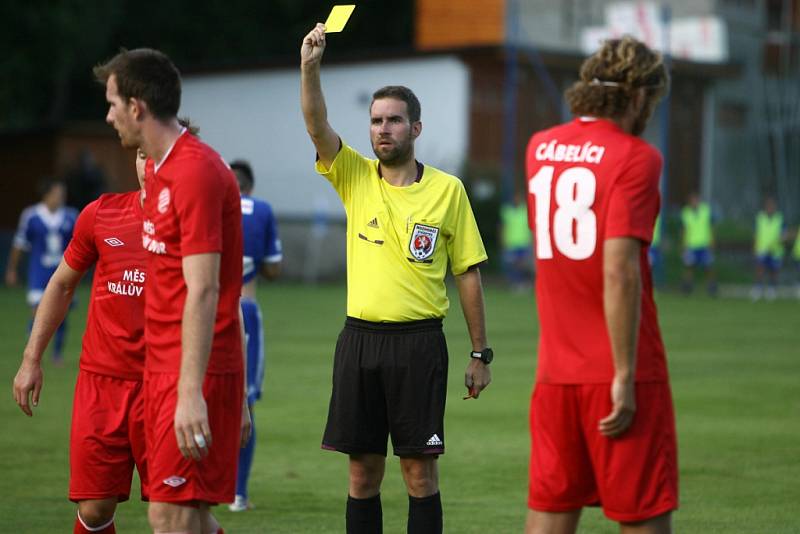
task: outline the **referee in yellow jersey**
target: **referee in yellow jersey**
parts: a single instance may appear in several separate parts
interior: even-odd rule
[[[349,494],[346,511],[347,533],[382,533],[380,490],[384,470],[389,435],[409,494],[408,533],[442,533],[442,509],[438,486],[437,457],[445,451],[444,417],[448,363],[447,349],[441,322],[449,306],[444,283],[448,261],[456,282],[473,349],[468,360],[465,382],[469,395],[476,398],[489,383],[492,352],[487,343],[482,286],[478,265],[488,260],[463,184],[455,177],[414,160],[414,142],[421,132],[420,103],[410,89],[392,85],[375,91],[370,108],[370,138],[377,160],[366,158],[345,143],[330,126],[320,80],[320,65],[326,43],[324,25],[318,24],[303,40],[301,51],[301,101],[306,127],[318,153],[316,168],[334,187],[346,208],[348,277],[347,320],[336,345],[330,406],[322,447],[349,454]]]

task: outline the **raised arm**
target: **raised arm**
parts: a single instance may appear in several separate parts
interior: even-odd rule
[[[321,164],[329,169],[339,150],[339,137],[329,124],[327,118],[327,110],[321,86],[320,75],[320,66],[326,43],[325,28],[324,24],[319,23],[304,37],[301,49],[301,105],[307,130],[311,139],[315,146]]]
[[[625,237],[608,239],[604,243],[603,262],[604,283],[603,287],[604,311],[612,350],[615,375],[613,379],[611,392],[612,410],[610,414],[599,422],[600,432],[609,437],[617,437],[626,431],[632,423],[636,408],[635,395],[636,356],[640,318],[642,289],[639,260],[641,243],[638,239]]]
[[[41,367],[42,356],[51,338],[65,317],[76,288],[84,273],[73,269],[62,259],[57,269],[49,281],[35,315],[29,339],[23,353],[22,361],[13,383],[13,390],[15,401],[26,415],[32,416],[31,404],[37,407],[43,382]]]

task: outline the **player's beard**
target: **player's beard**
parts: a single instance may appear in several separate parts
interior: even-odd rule
[[[377,142],[373,143],[373,151],[376,156],[382,165],[389,167],[399,166],[410,160],[413,156],[413,145],[410,134],[407,139],[399,143],[395,142],[394,146],[388,149],[381,149],[377,144]]]

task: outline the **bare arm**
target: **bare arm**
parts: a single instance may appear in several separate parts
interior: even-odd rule
[[[240,447],[244,448],[249,441],[252,429],[252,422],[248,400],[248,393],[247,389],[248,383],[247,371],[248,373],[247,358],[247,338],[244,325],[244,319],[240,298],[240,303],[238,311],[243,358],[243,402],[241,428]]]
[[[459,294],[461,305],[474,351],[481,351],[488,347],[485,324],[484,300],[480,272],[479,268],[474,267],[455,277],[456,283]],[[491,372],[488,366],[476,358],[470,358],[465,375],[465,384],[471,396],[478,398],[480,392],[488,386],[491,381]]]
[[[276,279],[280,276],[282,264],[281,260],[276,262],[268,262],[262,263],[261,269],[260,271],[262,276],[268,280],[272,281]]]
[[[301,105],[306,127],[310,137],[316,148],[320,163],[329,169],[339,150],[339,137],[329,124],[327,118],[327,110],[321,86],[320,75],[320,65],[326,44],[325,35],[325,26],[319,23],[304,38],[301,48]]]
[[[209,427],[206,404],[203,396],[202,389],[212,345],[219,290],[220,253],[207,253],[187,256],[183,258],[183,274],[187,289],[187,295],[183,310],[181,342],[182,353],[178,386],[178,398],[174,423],[178,445],[185,457],[199,459],[207,453],[207,446],[211,446],[211,432]],[[194,436],[204,436],[198,441]]]
[[[84,273],[73,269],[62,259],[57,269],[49,281],[35,315],[31,333],[23,353],[21,365],[15,377],[13,387],[15,400],[22,410],[27,416],[32,416],[31,404],[37,407],[43,382],[41,367],[42,356],[51,338],[65,317],[76,288]]]
[[[605,317],[613,356],[615,373],[611,390],[612,411],[607,417],[601,420],[599,426],[601,433],[610,437],[619,436],[627,430],[632,423],[636,407],[634,386],[636,371],[636,356],[640,318],[642,289],[639,259],[641,247],[641,241],[631,238],[613,238],[605,241],[603,256],[604,290],[603,292]]]
[[[9,254],[5,276],[5,281],[8,286],[16,286],[18,283],[18,267],[23,251],[18,246],[12,245]]]

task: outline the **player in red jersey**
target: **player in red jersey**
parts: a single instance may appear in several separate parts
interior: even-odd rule
[[[69,498],[79,504],[73,533],[115,533],[114,514],[117,503],[128,500],[134,464],[142,482],[142,499],[147,497],[147,466],[145,448],[142,378],[144,362],[144,291],[146,254],[140,245],[142,217],[141,190],[127,193],[105,194],[85,207],[78,218],[73,236],[58,267],[48,284],[36,313],[30,338],[24,351],[22,363],[14,381],[14,398],[24,413],[32,417],[31,404],[37,407],[43,383],[41,360],[45,348],[67,312],[77,284],[91,266],[96,264],[74,398],[70,446],[70,481]],[[144,159],[137,157],[137,170],[142,184]]]
[[[239,315],[242,269],[242,239],[239,189],[233,174],[217,153],[183,128],[177,119],[181,90],[180,75],[173,63],[162,53],[148,48],[121,52],[95,69],[95,76],[105,87],[109,109],[106,119],[117,131],[124,146],[139,146],[150,158],[146,177],[142,242],[149,254],[145,330],[147,350],[145,369],[145,405],[150,497],[149,520],[155,532],[213,533],[220,530],[208,506],[234,500],[236,464],[240,442],[240,425],[244,418],[243,365]]]
[[[582,506],[601,505],[606,516],[620,523],[622,533],[670,533],[672,512],[678,505],[675,425],[664,350],[658,326],[647,253],[660,203],[658,185],[662,162],[659,152],[639,138],[655,106],[669,86],[668,74],[661,57],[631,37],[609,41],[581,66],[580,79],[566,94],[576,120],[538,133],[529,141],[526,157],[529,186],[529,221],[536,240],[536,295],[541,328],[536,383],[531,402],[530,422],[532,443],[526,533],[571,533],[576,530]]]

